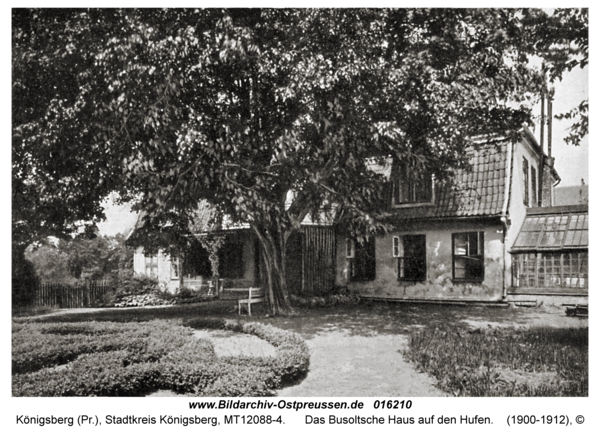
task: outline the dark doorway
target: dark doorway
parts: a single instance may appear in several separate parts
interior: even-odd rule
[[[364,240],[362,244],[355,242],[355,252],[354,257],[351,262],[351,278],[355,281],[371,281],[375,279],[376,273],[375,237],[371,236],[368,240]]]

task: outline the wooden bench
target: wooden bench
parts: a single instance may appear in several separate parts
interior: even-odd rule
[[[243,304],[247,304],[247,310],[249,315],[251,316],[251,304],[265,301],[265,293],[263,289],[257,288],[247,288],[248,294],[247,298],[238,299],[238,314],[241,315],[241,309]]]
[[[566,316],[588,317],[588,304],[563,304],[563,306],[566,306]]]

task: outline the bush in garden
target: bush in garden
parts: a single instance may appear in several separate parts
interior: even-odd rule
[[[215,299],[215,295],[208,295],[206,291],[197,290],[187,287],[180,287],[176,293],[173,298],[173,304],[186,304],[202,302]]]
[[[117,295],[140,295],[157,293],[160,289],[158,279],[144,274],[133,274],[121,277],[117,286]]]
[[[68,323],[28,323],[16,328],[12,338],[12,370],[14,374],[34,372],[42,368],[60,366],[74,361],[82,355],[122,350],[128,351],[131,356],[143,354],[150,360],[156,360],[171,350],[183,345],[192,332],[189,328],[173,325],[164,327],[170,323],[162,321],[152,321],[143,323],[123,324],[108,322]]]
[[[34,266],[32,262],[24,258],[24,256],[13,253],[12,262],[12,307],[21,307],[31,305],[34,300],[36,292],[35,291],[40,284],[40,280],[37,274]]]
[[[341,306],[350,306],[359,304],[361,300],[358,294],[351,292],[346,286],[336,286],[328,293],[324,295],[298,295],[292,294],[291,299],[296,306],[308,308],[330,307]]]
[[[172,294],[162,290],[158,279],[144,274],[134,274],[132,270],[120,271],[116,286],[114,292],[105,296],[102,302],[102,306],[128,307],[172,304],[175,298]]]
[[[13,324],[13,396],[140,396],[159,389],[167,389],[182,394],[202,396],[270,396],[285,383],[302,375],[308,370],[309,351],[303,340],[296,334],[258,323],[243,324],[222,319],[193,319],[184,326],[172,322],[158,321],[125,324],[108,322],[68,323],[37,323]],[[194,338],[191,326],[207,328],[217,328],[253,334],[276,346],[276,357],[255,357],[241,356],[218,358],[210,340]]]

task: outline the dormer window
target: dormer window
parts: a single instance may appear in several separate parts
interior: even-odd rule
[[[433,187],[432,174],[428,172],[424,174],[415,174],[405,166],[401,166],[398,177],[393,181],[393,203],[395,206],[407,204],[432,203]]]

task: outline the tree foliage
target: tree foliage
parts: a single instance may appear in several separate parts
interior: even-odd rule
[[[217,210],[216,220],[226,215],[234,222],[248,222],[259,240],[269,282],[269,299],[272,309],[289,308],[284,261],[287,240],[306,215],[321,208],[332,211],[356,233],[386,229],[380,205],[384,198],[383,177],[372,166],[388,158],[404,162],[415,171],[430,171],[443,183],[455,168],[465,164],[464,157],[471,135],[502,131],[514,136],[524,123],[531,122],[531,109],[546,84],[542,70],[527,63],[531,55],[541,56],[552,81],[587,57],[587,12],[567,10],[548,15],[539,9],[297,9],[29,10],[13,11],[13,233],[26,240],[48,232],[69,232],[77,221],[100,218],[99,200],[110,190],[118,191],[123,199],[135,199],[152,227],[187,228],[200,199],[209,201]]]
[[[115,236],[78,237],[72,240],[59,240],[57,244],[47,243],[35,248],[29,248],[26,252],[26,257],[33,265],[40,280],[45,282],[62,283],[71,283],[86,277],[92,280],[105,280],[116,282],[123,271],[132,269],[133,263],[133,251],[126,243],[125,237],[119,234]]]

